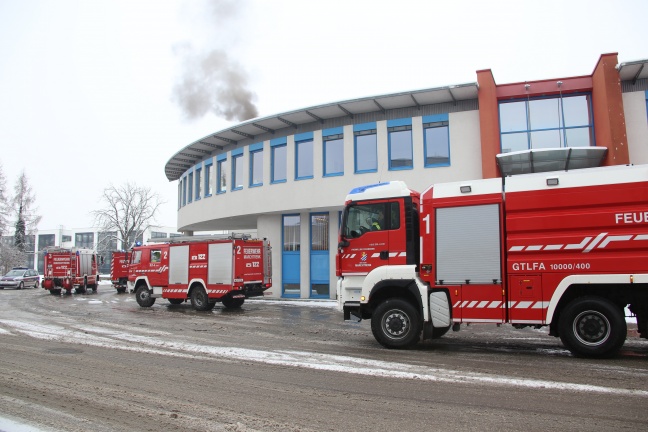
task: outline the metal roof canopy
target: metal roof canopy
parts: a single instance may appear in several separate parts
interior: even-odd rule
[[[633,85],[638,79],[644,79],[648,78],[648,60],[643,60],[620,63],[617,67],[621,81],[632,81]]]
[[[407,108],[417,108],[422,106],[446,103],[454,103],[461,100],[478,99],[478,83],[468,83],[458,85],[396,93],[330,103],[287,112],[271,116],[253,119],[209,135],[192,143],[185,147],[170,158],[165,167],[165,173],[169,181],[178,180],[185,171],[215,151],[222,152],[226,146],[236,147],[239,142],[247,139],[254,140],[258,137],[265,134],[274,135],[277,130],[288,128],[296,130],[301,126],[315,122],[323,123],[328,120],[347,117],[352,119],[357,115],[375,112],[380,112],[384,113],[388,110]]]
[[[527,150],[498,154],[496,158],[502,177],[506,177],[512,175],[554,171],[571,170],[584,168],[597,167],[601,166],[607,152],[607,147],[563,147],[561,148],[552,148]]]

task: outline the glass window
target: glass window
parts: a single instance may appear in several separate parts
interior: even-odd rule
[[[142,250],[137,250],[133,252],[132,257],[131,263],[133,264],[137,264],[140,263],[141,260]]]
[[[250,153],[250,182],[251,186],[259,186],[263,184],[263,149],[257,150]]]
[[[311,251],[329,251],[329,214],[311,214]]]
[[[347,212],[342,232],[344,237],[351,238],[356,238],[370,231],[391,230],[400,228],[400,214],[399,203],[394,202],[390,203],[365,204],[347,207]]]
[[[503,102],[499,104],[501,143],[503,153],[530,149],[595,146],[590,95],[573,95],[556,98],[540,98],[523,101]]]
[[[178,208],[179,210],[182,206],[182,181],[181,179],[178,183]]]
[[[377,171],[377,137],[375,128],[370,130],[358,131],[354,132],[355,150],[355,173],[369,172],[373,172]]]
[[[283,251],[300,251],[300,215],[292,215],[290,216],[283,216]]]
[[[200,200],[200,199],[202,195],[202,184],[201,177],[202,169],[198,168],[195,172],[195,200]]]
[[[84,233],[75,233],[75,247],[94,249],[94,233],[90,232],[86,232]]]
[[[296,179],[308,179],[313,178],[313,139],[307,140],[296,142]]]
[[[193,172],[190,172],[188,176],[188,189],[187,202],[190,203],[192,202],[193,198]]]
[[[272,147],[271,157],[272,159],[272,176],[271,183],[285,182],[287,177],[287,167],[286,163],[287,153],[287,147],[285,144],[278,146]]]
[[[226,179],[227,178],[226,171],[226,159],[217,162],[217,193],[222,193],[226,192],[226,186],[227,188]]]
[[[413,161],[412,136],[411,125],[405,125],[403,126],[397,126],[388,128],[389,153],[390,157],[389,164],[389,170],[413,169]]]
[[[157,263],[161,261],[161,250],[157,249],[159,250],[151,250],[150,255],[150,262],[153,263]]]
[[[335,135],[324,137],[323,149],[324,153],[324,176],[329,176],[344,175],[344,145],[342,134],[339,135]]]
[[[185,206],[187,202],[187,180],[185,176],[182,181],[182,205]]]
[[[450,166],[450,158],[449,131],[448,122],[441,122],[427,123],[423,124],[424,137],[425,167],[442,166]]]
[[[232,157],[232,190],[238,190],[242,189],[243,185],[243,156],[244,155],[240,154]]]
[[[213,166],[210,162],[210,164],[205,165],[205,176],[204,181],[205,197],[211,196],[213,193],[212,176]]]
[[[62,235],[61,238],[62,242],[71,242],[72,240],[72,239],[71,235]]]
[[[163,232],[158,232],[152,231],[151,234],[151,238],[154,239],[167,238],[167,233]]]

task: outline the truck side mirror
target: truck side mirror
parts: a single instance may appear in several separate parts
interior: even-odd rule
[[[346,240],[343,240],[339,242],[338,247],[341,248],[347,247],[351,244]]]

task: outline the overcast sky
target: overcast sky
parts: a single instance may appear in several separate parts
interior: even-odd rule
[[[236,117],[253,113],[260,117],[339,100],[476,81],[476,70],[491,69],[497,84],[591,74],[602,53],[618,52],[620,62],[648,59],[648,0],[520,1],[413,1],[351,0],[339,1],[257,0],[237,1],[177,0],[154,1],[136,0],[0,0],[0,160],[10,189],[24,169],[35,192],[42,229],[91,227],[90,211],[97,207],[104,187],[131,182],[156,190],[167,202],[158,217],[159,224],[176,226],[177,183],[166,180],[164,165],[174,153],[195,140],[239,122]]]

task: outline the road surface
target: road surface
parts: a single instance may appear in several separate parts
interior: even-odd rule
[[[385,350],[372,338],[369,322],[344,322],[333,302],[248,300],[239,311],[226,310],[219,305],[211,312],[195,312],[188,303],[174,306],[159,298],[152,308],[139,308],[132,294],[118,294],[108,285],[100,285],[98,293],[55,297],[42,290],[0,290],[0,415],[41,431],[366,431],[378,430],[517,431],[648,430],[648,341],[637,338],[632,329],[620,357],[607,360],[575,359],[545,328],[516,330],[509,326],[473,325],[405,351]]]

